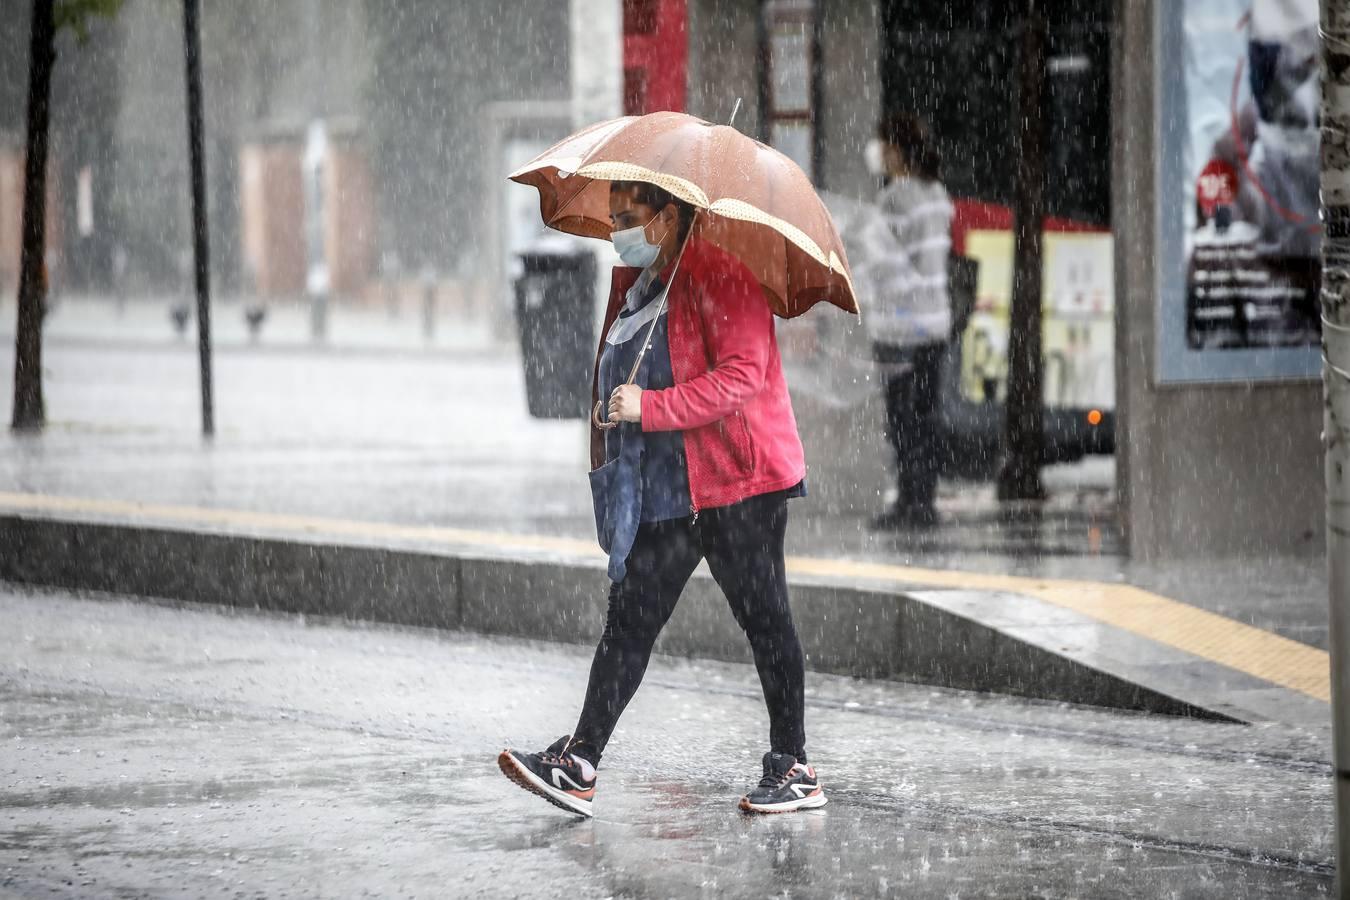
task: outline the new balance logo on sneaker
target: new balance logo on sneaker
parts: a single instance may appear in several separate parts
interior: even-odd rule
[[[564,810],[589,817],[593,815],[592,808],[596,779],[592,768],[567,752],[570,736],[561,738],[544,751],[528,753],[506,749],[499,754],[498,763],[502,772],[516,784]],[[739,807],[748,812],[773,813],[822,807],[828,802],[814,768],[797,762],[792,755],[769,752],[763,758],[764,775],[757,786],[740,799]]]
[[[814,768],[797,762],[792,755],[771,752],[764,755],[763,762],[764,774],[758,785],[742,798],[739,805],[746,812],[773,813],[821,807],[828,802]]]
[[[563,786],[561,782],[565,781],[571,788],[573,792],[580,792],[593,791],[593,779],[590,787],[580,785],[573,781],[561,767],[552,767],[552,780],[555,787],[560,790],[567,790]]]
[[[564,736],[542,752],[526,753],[505,749],[498,756],[499,767],[504,775],[521,787],[541,797],[562,809],[589,817],[593,815],[591,804],[595,790],[595,776],[587,778],[579,761],[566,751],[571,736]]]

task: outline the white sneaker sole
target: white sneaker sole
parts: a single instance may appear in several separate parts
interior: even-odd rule
[[[810,809],[822,807],[828,803],[828,799],[823,791],[800,799],[788,801],[777,804],[757,804],[750,802],[748,796],[742,797],[739,804],[740,809],[747,812],[766,813],[766,814],[788,812],[804,809]]]
[[[548,783],[527,768],[521,765],[508,750],[503,750],[498,757],[499,767],[505,776],[522,788],[538,795],[562,809],[587,817],[594,817],[590,801],[580,800]]]

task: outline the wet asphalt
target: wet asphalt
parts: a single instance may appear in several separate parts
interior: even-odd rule
[[[588,648],[148,603],[0,586],[0,894],[24,897],[864,897],[1298,897],[1327,895],[1332,885],[1329,739],[1325,730],[1219,724],[1078,708],[907,685],[808,675],[808,747],[832,800],[822,811],[749,818],[733,804],[756,778],[768,723],[752,667],[657,658],[600,768],[595,820],[579,820],[520,790],[500,775],[493,758],[503,745],[540,748],[571,728],[589,662]]]

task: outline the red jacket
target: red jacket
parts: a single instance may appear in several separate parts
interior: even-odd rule
[[[772,312],[754,276],[737,258],[705,241],[692,239],[686,248],[667,298],[667,331],[674,386],[663,390],[643,390],[641,402],[641,425],[644,432],[682,430],[693,511],[730,505],[746,498],[792,487],[805,477],[804,456],[777,347]],[[597,401],[599,357],[606,334],[622,308],[626,292],[639,277],[639,268],[615,267],[593,381],[592,402]],[[592,468],[605,463],[603,432],[591,427]]]

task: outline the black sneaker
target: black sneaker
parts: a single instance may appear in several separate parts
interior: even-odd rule
[[[562,809],[588,817],[592,816],[592,801],[595,790],[595,777],[584,778],[580,765],[571,754],[565,752],[571,735],[559,739],[542,752],[528,753],[505,749],[499,754],[498,763],[504,775],[521,787],[542,797]]]
[[[748,812],[773,813],[820,807],[828,802],[814,768],[797,762],[792,755],[770,752],[764,755],[763,762],[764,775],[759,784],[740,800],[739,808]]]

